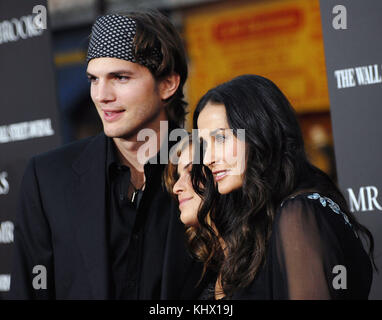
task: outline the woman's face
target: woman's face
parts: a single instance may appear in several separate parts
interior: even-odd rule
[[[245,167],[245,137],[238,139],[233,133],[229,126],[226,115],[225,105],[208,102],[204,108],[200,113],[197,122],[200,137],[203,138],[206,147],[203,161],[210,169],[218,186],[218,190],[220,194],[226,194],[231,192],[236,189],[240,188],[243,184],[243,178]]]
[[[190,146],[183,150],[179,158],[177,170],[179,178],[174,185],[173,189],[173,193],[178,197],[179,204],[179,208],[181,213],[180,218],[183,224],[187,226],[194,226],[198,225],[197,213],[201,202],[201,198],[195,192],[192,185],[191,178],[190,174],[192,166],[192,147]]]

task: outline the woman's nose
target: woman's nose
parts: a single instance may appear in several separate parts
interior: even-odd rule
[[[179,178],[176,182],[173,187],[173,193],[177,195],[179,195],[183,190],[184,192],[184,187],[182,182],[181,180],[183,179]]]
[[[215,156],[214,151],[211,144],[209,144],[203,148],[204,152],[203,158],[203,162],[206,166],[210,167],[215,161]]]

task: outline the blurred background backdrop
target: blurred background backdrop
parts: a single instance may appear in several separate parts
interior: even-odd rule
[[[241,74],[252,73],[267,77],[274,81],[288,97],[298,114],[309,156],[312,162],[336,180],[336,175],[326,73],[319,4],[319,0],[124,0],[48,0],[49,18],[51,29],[59,108],[62,144],[96,134],[103,128],[90,98],[85,59],[91,26],[98,15],[147,8],[157,9],[169,17],[183,36],[189,61],[189,76],[186,86],[186,96],[189,103],[189,113],[186,127],[191,130],[191,119],[193,110],[199,98],[210,88]]]

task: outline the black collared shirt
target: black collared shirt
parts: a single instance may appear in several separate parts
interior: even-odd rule
[[[106,171],[108,196],[107,207],[109,227],[109,245],[112,286],[112,299],[160,299],[163,259],[170,215],[177,214],[172,208],[170,195],[164,189],[161,182],[162,174],[165,165],[147,163],[144,167],[146,182],[145,189],[139,197],[139,202],[133,205],[127,195],[130,178],[130,169],[120,164],[118,159],[116,147],[112,139],[108,138]]]

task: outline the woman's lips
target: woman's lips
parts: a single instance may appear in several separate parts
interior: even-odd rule
[[[214,177],[216,182],[222,180],[226,175],[227,177],[228,171],[229,170],[219,170],[221,171],[217,171],[213,172]]]
[[[183,204],[189,200],[193,199],[192,198],[191,196],[190,198],[186,198],[181,200],[179,200],[179,207]]]
[[[122,117],[123,113],[126,110],[113,111],[103,110],[104,116],[104,120],[108,122],[112,122],[117,120]]]

